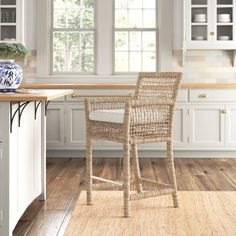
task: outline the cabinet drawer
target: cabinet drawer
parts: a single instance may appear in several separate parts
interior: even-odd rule
[[[119,95],[127,95],[135,92],[132,90],[95,90],[97,91],[89,90],[83,90],[81,91],[74,91],[80,94],[80,97],[73,97],[72,95],[68,95],[67,97],[67,101],[81,101],[83,102],[85,97],[87,96],[85,95],[94,95],[92,96],[101,95],[111,95],[111,94],[115,96],[116,94]],[[178,93],[177,101],[180,102],[188,101],[188,91],[186,90],[180,90],[179,95]],[[84,93],[85,96],[83,97],[82,97]]]
[[[50,102],[61,102],[65,101],[66,96],[63,96],[65,97],[61,97],[53,100]]]
[[[177,97],[177,101],[180,102],[185,102],[186,101],[187,103],[188,99],[188,91],[186,90],[180,90],[178,96]]]
[[[234,89],[210,89],[212,90],[206,89],[198,89],[194,90],[190,90],[190,101],[195,102],[206,102],[204,101],[213,102],[231,102],[236,101],[236,90]]]

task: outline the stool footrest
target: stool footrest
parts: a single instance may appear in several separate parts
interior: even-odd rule
[[[123,188],[123,183],[116,181],[114,181],[107,179],[95,176],[92,176],[93,181],[94,180],[100,181],[103,183],[97,183],[92,185],[92,188],[95,190],[100,190],[98,189],[106,190],[110,189],[115,190],[122,190]]]
[[[169,184],[164,183],[160,182],[156,182],[156,181],[143,178],[140,178],[138,181],[138,183],[143,184],[146,186],[153,187],[157,187],[162,189],[163,188],[171,188],[171,185]]]
[[[164,189],[153,191],[139,193],[133,194],[130,195],[130,199],[131,201],[143,199],[153,197],[164,195],[171,194],[175,191],[171,188],[167,188],[165,189]]]

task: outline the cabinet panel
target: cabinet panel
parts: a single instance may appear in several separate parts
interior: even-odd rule
[[[187,110],[185,106],[183,105],[177,105],[175,112],[174,121],[173,137],[174,141],[174,146],[179,146],[186,145],[187,141],[187,122],[188,124],[187,117]]]
[[[195,90],[190,90],[190,102],[205,102],[235,102],[236,100],[236,96],[235,89],[227,89],[227,91],[224,89],[193,89]]]
[[[231,105],[233,106],[227,106],[226,109],[227,114],[226,115],[227,118],[226,123],[226,145],[229,146],[236,146],[236,105]]]
[[[199,147],[204,146],[223,146],[224,144],[225,119],[225,115],[222,112],[223,109],[224,111],[224,107],[215,105],[192,105],[190,108],[190,145],[199,146]]]
[[[84,104],[82,103],[79,103],[75,104],[67,104],[67,109],[66,107],[67,112],[66,121],[66,131],[67,129],[66,136],[67,136],[66,141],[66,145],[69,146],[75,146],[79,149],[81,148],[85,148],[86,142],[86,126],[85,117]]]
[[[3,206],[3,185],[4,181],[3,170],[3,160],[2,145],[1,140],[0,143],[0,181],[1,179],[0,184],[0,211],[2,214]],[[1,215],[0,218],[0,227],[2,226],[3,220]]]
[[[46,131],[47,137],[47,149],[52,149],[56,147],[63,147],[64,145],[65,134],[64,129],[64,104],[59,104],[51,103],[48,108],[47,113],[47,133]]]

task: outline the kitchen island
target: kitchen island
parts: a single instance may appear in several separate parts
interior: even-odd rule
[[[34,199],[38,197],[42,200],[46,200],[46,114],[49,101],[72,94],[73,90],[31,90],[24,93],[4,94],[0,94],[0,236],[8,236],[12,235],[13,230],[18,221],[26,209]]]

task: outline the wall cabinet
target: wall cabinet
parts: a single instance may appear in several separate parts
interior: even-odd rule
[[[185,0],[184,7],[184,22],[183,53],[183,57],[187,50],[192,49],[211,49],[236,50],[236,17],[235,13],[236,7],[236,0]],[[184,56],[183,58],[183,64],[184,62]]]
[[[24,22],[24,11],[23,13],[24,5],[24,0],[0,0],[0,41],[9,42],[24,42],[24,26],[23,28]]]

